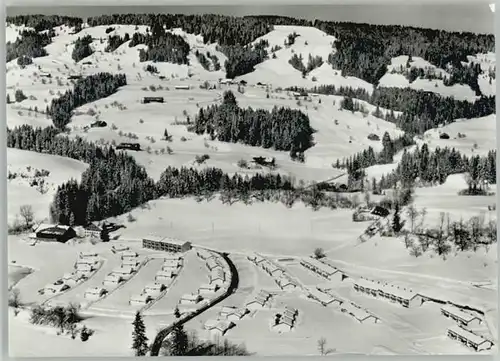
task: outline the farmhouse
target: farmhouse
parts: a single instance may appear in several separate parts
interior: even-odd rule
[[[160,283],[151,283],[146,285],[143,291],[143,293],[148,295],[152,297],[158,297],[166,288],[166,286],[164,284]]]
[[[451,339],[459,341],[466,346],[471,348],[477,351],[489,350],[493,346],[492,342],[463,328],[456,325],[454,325],[448,328],[447,334]]]
[[[84,228],[84,233],[86,237],[99,238],[100,238],[102,230],[103,229],[95,224],[92,223],[85,227]]]
[[[197,256],[203,260],[208,260],[208,259],[216,257],[216,255],[212,252],[208,251],[204,249],[199,249],[197,252]]]
[[[112,273],[117,275],[121,277],[126,280],[130,278],[134,272],[134,270],[132,267],[128,266],[122,266],[124,267],[119,267],[114,269],[112,272]]]
[[[390,285],[384,283],[376,282],[362,278],[354,281],[354,290],[371,296],[388,300],[394,303],[398,303],[407,308],[419,306],[424,302],[422,296],[408,289]]]
[[[173,253],[187,252],[192,248],[190,242],[180,241],[165,237],[161,238],[162,237],[151,236],[143,239],[143,247],[145,248]]]
[[[189,90],[190,88],[190,86],[188,85],[176,85],[174,88],[177,90]]]
[[[201,295],[197,294],[186,294],[182,296],[179,303],[182,304],[197,304],[203,300],[203,298]]]
[[[330,279],[331,276],[338,272],[338,270],[331,267],[311,257],[307,258],[305,258],[301,259],[300,264],[306,268],[310,270],[327,279]]]
[[[164,103],[164,98],[162,97],[145,97],[142,99],[142,103],[145,104],[152,103],[150,102]]]
[[[150,295],[146,294],[142,294],[138,295],[133,295],[130,297],[129,304],[134,305],[140,305],[142,306],[147,304],[153,300],[153,299]]]
[[[84,296],[85,299],[93,300],[97,300],[106,295],[107,291],[103,288],[97,287],[92,287],[94,288],[90,288],[85,291]]]
[[[442,306],[441,309],[441,313],[445,316],[451,318],[457,322],[462,326],[478,326],[481,322],[480,318],[469,313],[465,312],[459,308],[449,304]]]
[[[139,143],[131,143],[121,142],[123,143],[119,143],[116,147],[117,150],[130,150],[139,151],[141,150],[140,145]]]
[[[119,283],[123,281],[123,278],[119,275],[112,273],[110,273],[104,278],[103,283],[104,286],[109,286],[114,287],[119,285]]]
[[[199,294],[214,293],[219,289],[219,285],[214,283],[210,283],[212,284],[207,284],[201,285],[198,291]]]
[[[226,280],[224,271],[220,268],[217,268],[212,270],[209,276],[209,283],[211,284],[215,284],[219,286],[223,286],[222,285],[225,281]]]
[[[237,321],[242,319],[249,311],[247,308],[243,307],[244,308],[235,309],[227,313],[226,318],[231,321]]]
[[[172,280],[175,276],[175,275],[171,270],[169,271],[160,271],[156,273],[155,280],[156,281],[160,282],[161,281],[166,281],[168,282]]]
[[[45,227],[38,230],[35,233],[36,240],[42,241],[55,242],[65,243],[69,240],[76,237],[76,232],[72,227],[59,225],[52,225],[54,226]]]
[[[340,307],[340,309],[343,313],[347,313],[359,322],[362,323],[371,322],[376,323],[380,320],[377,317],[371,314],[353,303],[349,302],[343,302]]]
[[[209,320],[205,323],[204,327],[205,329],[213,332],[221,336],[225,335],[227,331],[235,326],[234,322],[228,321]]]

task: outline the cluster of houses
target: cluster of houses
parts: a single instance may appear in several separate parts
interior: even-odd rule
[[[475,350],[476,351],[489,350],[493,345],[492,341],[485,338],[473,332],[469,328],[480,326],[483,320],[479,317],[450,304],[447,304],[441,307],[441,311],[442,315],[455,321],[457,324],[448,328],[447,335],[452,339],[460,342],[466,346]]]
[[[319,260],[312,257],[302,258],[299,263],[304,267],[310,270],[324,278],[328,280],[337,280],[341,281],[345,279],[346,275],[342,271],[326,262],[329,261],[325,259]]]
[[[272,295],[268,292],[264,290],[261,290],[255,297],[255,298],[246,303],[246,308],[250,310],[261,309],[267,305],[268,305],[272,297]]]
[[[231,280],[231,273],[228,268],[226,263],[221,256],[214,252],[209,251],[204,249],[199,249],[197,252],[198,257],[206,262],[206,266],[209,272],[209,283],[200,286],[198,293],[201,294],[212,294],[216,292],[220,289],[229,284]]]
[[[353,284],[354,290],[363,294],[373,297],[387,300],[393,303],[396,303],[406,308],[417,307],[421,305],[424,301],[424,297],[420,294],[416,293],[409,289],[392,285],[378,281],[374,281],[363,278],[356,279]]]
[[[223,306],[220,311],[219,314],[219,318],[221,319],[235,322],[240,320],[247,315],[247,314],[251,312],[245,307],[238,308],[234,306]]]
[[[289,291],[294,290],[298,285],[286,274],[284,270],[265,258],[255,253],[247,257],[249,261],[260,267],[268,274],[272,277],[276,283],[281,289],[285,291]]]
[[[284,311],[281,313],[275,314],[274,320],[273,329],[274,330],[280,333],[283,332],[289,332],[295,327],[298,315],[298,310],[287,306],[286,305]]]

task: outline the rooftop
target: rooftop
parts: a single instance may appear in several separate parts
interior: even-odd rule
[[[367,311],[363,309],[351,302],[344,302],[341,306],[341,310],[343,309],[357,319],[357,320],[362,321],[370,317],[376,317]]]
[[[338,271],[338,270],[333,268],[326,264],[318,260],[311,257],[307,258],[303,258],[301,261],[314,267],[320,270],[328,275],[332,275]]]
[[[86,291],[86,293],[96,294],[100,294],[105,291],[105,289],[100,287],[91,287],[93,288],[88,288]]]
[[[448,328],[448,330],[467,339],[468,340],[477,345],[479,345],[489,340],[486,339],[463,328],[457,325],[452,325],[452,326]]]
[[[129,274],[133,272],[133,271],[132,267],[126,266],[124,267],[118,267],[114,269],[113,268],[113,273],[124,274]]]
[[[442,305],[441,309],[452,314],[461,319],[467,322],[468,322],[474,319],[478,319],[478,317],[466,312],[462,311],[461,309],[450,304],[447,304],[443,306]]]
[[[174,239],[169,237],[165,237],[154,235],[149,235],[151,236],[144,237],[143,240],[148,240],[162,243],[180,245],[178,246],[182,246],[187,243],[188,244],[190,244],[190,242],[181,240]]]
[[[403,299],[408,300],[412,299],[419,294],[414,292],[410,289],[406,289],[406,288],[375,281],[362,278],[360,278],[355,281],[355,285],[356,284],[363,287],[382,291],[385,293],[391,294],[397,297],[401,297]]]
[[[312,297],[323,303],[328,304],[334,301],[335,299],[334,297],[326,293],[322,292],[315,288],[311,288],[310,290],[309,288],[309,292]]]

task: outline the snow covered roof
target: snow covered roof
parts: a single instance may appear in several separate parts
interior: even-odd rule
[[[113,245],[112,248],[112,250],[114,250],[118,252],[121,252],[129,250],[129,247],[124,245]]]
[[[328,265],[323,263],[316,259],[310,257],[308,258],[304,258],[300,261],[303,263],[313,267],[327,274],[328,275],[332,275],[338,271],[337,269],[334,269]]]
[[[310,296],[322,303],[327,304],[328,304],[334,301],[335,299],[334,297],[326,293],[322,292],[315,288],[312,288],[308,290],[310,294]]]
[[[488,340],[463,328],[457,325],[453,325],[447,329],[450,331],[468,340],[477,345],[479,345],[485,342],[492,342]]]
[[[219,268],[215,268],[217,269],[212,269],[212,271],[210,273],[210,280],[212,281],[218,279],[222,280],[223,282],[225,279],[225,274],[223,270]]]
[[[244,307],[241,308],[236,309],[232,309],[234,310],[228,312],[227,315],[235,315],[240,318],[244,316],[248,311],[248,309]]]
[[[135,258],[127,258],[123,260],[121,264],[123,265],[121,266],[135,266],[139,264],[138,260]]]
[[[465,322],[469,322],[473,320],[474,319],[478,319],[480,318],[471,314],[463,311],[459,308],[449,304],[443,305],[440,309],[451,314],[465,321]]]
[[[122,267],[118,267],[114,269],[113,268],[113,273],[120,274],[129,274],[133,273],[133,271],[132,267],[126,266]]]
[[[160,283],[157,283],[153,282],[145,285],[145,289],[154,290],[161,290],[161,289],[164,285]]]
[[[142,302],[145,303],[151,300],[151,296],[147,294],[139,294],[137,295],[133,295],[130,297],[130,301]]]
[[[88,256],[90,257],[86,257],[78,259],[77,264],[87,264],[92,265],[98,262],[99,262],[99,258],[95,256]]]
[[[91,287],[93,288],[88,288],[85,293],[87,293],[99,295],[107,290],[103,289],[105,288],[97,287]]]
[[[80,257],[97,257],[97,253],[94,251],[84,251],[80,252]]]
[[[76,269],[79,270],[92,270],[92,268],[90,264],[86,263],[77,263],[76,265]]]
[[[166,237],[155,235],[150,235],[144,238],[144,240],[146,240],[163,243],[174,244],[181,246],[185,244],[190,244],[190,242],[176,239],[168,237]]]
[[[344,302],[341,306],[341,310],[350,314],[359,321],[362,321],[370,317],[378,318],[370,313],[351,302]]]
[[[262,306],[266,303],[267,300],[265,298],[258,296],[256,297],[252,300],[247,303],[247,305],[254,303],[256,303]]]
[[[165,262],[168,261],[178,261],[182,260],[183,256],[179,254],[175,254],[169,253],[171,254],[168,254],[163,257]]]
[[[162,265],[163,268],[173,268],[175,269],[180,267],[181,265],[180,261],[178,260],[168,259],[170,260],[165,260]]]
[[[296,285],[292,280],[287,277],[283,275],[280,275],[280,277],[276,279],[276,283],[281,287],[286,287],[284,286],[291,285],[296,286]]]
[[[122,253],[122,257],[136,257],[139,255],[135,252],[130,250],[124,250]]]
[[[116,281],[120,281],[121,277],[117,274],[111,273],[105,276],[104,281],[109,281],[113,282]]]
[[[222,266],[219,261],[215,258],[209,258],[206,263],[208,268],[211,269],[217,268],[218,267],[222,267]]]
[[[278,323],[279,324],[284,324],[290,327],[293,327],[294,323],[294,319],[289,317],[285,315],[281,317]]]
[[[267,292],[269,291],[264,290],[260,290],[258,294],[259,295],[267,299],[267,298],[271,297],[271,293]]]
[[[366,289],[369,289],[381,291],[385,293],[399,297],[405,300],[410,300],[417,296],[418,294],[409,289],[384,283],[366,279],[364,278],[360,278],[355,280],[355,284]]]
[[[215,255],[214,253],[204,249],[199,249],[197,252],[202,258],[207,259],[215,257]]]
[[[214,284],[202,284],[199,288],[199,289],[206,290],[213,290],[217,289],[218,286]]]
[[[201,296],[197,294],[192,293],[190,294],[186,294],[181,297],[182,300],[195,301],[197,301],[201,299]]]
[[[171,271],[167,271],[161,270],[156,273],[157,278],[158,276],[162,277],[171,278],[173,277],[173,272]]]

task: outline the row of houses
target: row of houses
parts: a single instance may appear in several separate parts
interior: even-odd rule
[[[378,317],[364,309],[354,303],[347,301],[343,301],[340,306],[340,311],[349,315],[359,322],[362,323],[370,322],[377,323],[380,321]]]
[[[284,270],[276,265],[265,258],[257,254],[254,254],[247,257],[248,260],[256,265],[261,267],[264,271],[274,278],[274,280],[281,289],[285,291],[289,291],[294,290],[298,285],[286,274]]]
[[[331,280],[337,280],[342,281],[345,277],[344,273],[335,267],[317,259],[310,257],[306,258],[302,258],[299,263],[304,267],[310,270],[324,278]]]
[[[308,290],[308,298],[310,298],[318,302],[324,306],[329,306],[327,305],[334,304],[341,305],[343,301],[341,299],[334,296],[320,289],[314,288]]]
[[[453,325],[447,329],[447,335],[453,340],[459,341],[464,345],[476,351],[490,350],[493,346],[493,342],[462,327],[457,325]]]
[[[408,308],[420,306],[424,301],[423,296],[414,292],[410,289],[392,285],[378,281],[374,281],[363,278],[356,279],[353,284],[354,290],[363,294],[373,297],[387,300],[391,302],[399,304],[404,307]]]
[[[456,322],[461,326],[464,327],[479,326],[482,322],[481,318],[470,313],[466,312],[459,308],[450,304],[447,304],[441,307],[441,312],[444,316],[452,319]]]
[[[295,326],[298,315],[298,310],[287,306],[286,305],[283,313],[275,314],[274,321],[273,329],[279,332],[288,332],[292,330]]]

